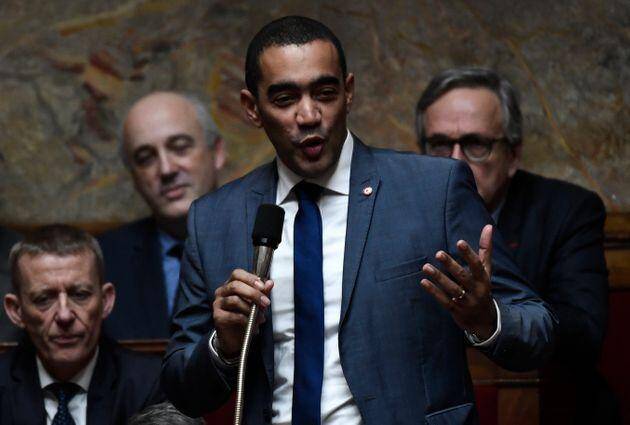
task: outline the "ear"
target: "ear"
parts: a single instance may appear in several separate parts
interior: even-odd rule
[[[12,293],[7,293],[4,298],[4,307],[5,311],[11,322],[20,328],[24,329],[25,325],[22,319],[22,313],[21,304],[18,296]]]
[[[108,283],[103,284],[101,288],[103,301],[103,310],[102,317],[103,319],[107,318],[113,309],[115,302],[116,295],[115,293],[115,289],[113,284],[108,282]]]
[[[215,140],[213,146],[213,158],[215,170],[221,170],[225,164],[226,160],[226,156],[225,143],[222,137],[218,136]]]
[[[353,73],[349,73],[346,78],[344,82],[345,87],[345,91],[346,113],[349,113],[353,101],[354,91],[354,77]]]
[[[511,149],[512,155],[511,162],[508,170],[508,174],[511,179],[519,168],[522,156],[522,143],[520,143]]]
[[[262,127],[262,122],[259,111],[258,106],[257,100],[253,94],[247,89],[242,89],[240,95],[241,104],[247,118],[255,127],[260,128]]]

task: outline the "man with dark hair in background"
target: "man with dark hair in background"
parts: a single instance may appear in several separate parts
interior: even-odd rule
[[[465,344],[473,344],[504,367],[519,369],[534,368],[544,360],[553,342],[554,317],[519,276],[501,240],[492,237],[491,219],[474,189],[472,174],[464,163],[370,148],[347,130],[346,121],[353,100],[354,76],[347,71],[343,50],[337,37],[324,25],[306,17],[290,16],[269,23],[251,40],[246,57],[246,89],[241,91],[241,102],[249,122],[265,130],[278,158],[195,202],[189,211],[189,229],[183,261],[180,293],[173,321],[174,332],[164,361],[162,381],[170,399],[185,414],[198,415],[219,407],[235,387],[236,362],[243,340],[244,327],[252,303],[260,307],[257,336],[248,359],[245,391],[244,424],[358,424],[477,423],[473,391],[465,357]],[[285,210],[282,242],[275,253],[268,282],[247,272],[254,258],[250,235],[259,204],[276,203]]]
[[[217,186],[217,172],[222,168],[225,158],[224,143],[213,120],[202,103],[194,97],[171,92],[155,92],[143,97],[134,103],[125,117],[122,134],[121,155],[132,176],[136,188],[151,209],[151,216],[106,233],[100,237],[106,264],[106,277],[116,285],[118,300],[116,307],[105,324],[109,334],[116,339],[139,339],[168,338],[169,324],[177,293],[181,252],[186,234],[186,218],[191,202]]]
[[[575,423],[614,423],[614,409],[602,378],[596,371],[596,365],[602,346],[606,326],[608,286],[603,246],[603,228],[606,215],[604,206],[596,194],[572,184],[540,176],[518,169],[522,150],[522,119],[516,91],[507,80],[491,70],[472,68],[456,68],[444,71],[433,78],[419,99],[416,110],[418,140],[421,151],[429,155],[455,158],[467,162],[473,172],[478,190],[522,272],[543,299],[551,304],[559,320],[558,337],[553,368],[562,370],[561,379],[573,381],[578,386],[576,402],[578,409],[570,419]],[[560,409],[559,403],[543,405],[543,409]],[[568,387],[551,396],[567,395]]]
[[[19,240],[19,236],[14,232],[4,227],[0,227],[0,298],[3,298],[10,290],[11,286],[11,282],[8,264],[8,255],[12,246]],[[0,308],[0,342],[11,341],[17,341],[20,336],[20,329],[12,323],[4,311]]]
[[[129,417],[146,406],[163,399],[159,386],[160,358],[132,352],[119,347],[101,333],[101,324],[111,311],[115,301],[115,291],[112,284],[104,281],[102,253],[96,240],[86,232],[66,225],[51,225],[40,228],[13,247],[10,254],[10,262],[13,291],[4,297],[4,308],[13,323],[27,332],[16,348],[0,355],[0,424],[125,424]]]

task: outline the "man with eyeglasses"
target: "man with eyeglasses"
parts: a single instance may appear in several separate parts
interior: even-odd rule
[[[559,319],[558,340],[552,369],[566,379],[572,377],[574,381],[562,392],[580,408],[574,410],[570,423],[615,423],[610,393],[595,367],[601,350],[607,320],[607,272],[603,249],[604,206],[596,194],[574,185],[540,176],[518,169],[522,151],[522,119],[516,91],[508,81],[491,70],[470,68],[448,69],[433,78],[421,96],[416,108],[416,128],[421,151],[428,155],[450,157],[467,162],[473,172],[479,193],[511,250],[521,271],[545,301],[551,304]]]

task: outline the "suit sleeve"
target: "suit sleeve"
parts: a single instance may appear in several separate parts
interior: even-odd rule
[[[196,218],[197,210],[195,202],[189,210],[188,223],[188,238],[186,242],[180,270],[180,285],[177,304],[171,327],[171,338],[162,367],[162,386],[169,400],[181,411],[190,416],[197,417],[216,409],[225,403],[229,398],[235,378],[235,371],[221,364],[212,357],[209,347],[209,339],[214,329],[212,317],[212,302],[214,297],[205,281],[198,246]]]
[[[557,347],[558,355],[565,359],[569,359],[577,364],[584,362],[592,363],[597,360],[603,342],[606,325],[608,307],[607,303],[608,287],[607,272],[603,249],[605,209],[599,197],[590,193],[578,201],[563,222],[564,228],[561,233],[550,264],[550,271],[546,296],[559,319],[558,342]]]
[[[533,369],[540,366],[546,361],[553,349],[556,320],[550,309],[533,291],[521,275],[497,229],[493,233],[492,275],[491,280],[493,297],[497,301],[501,314],[501,331],[496,340],[489,346],[481,349],[489,358],[504,368],[517,371]],[[466,240],[476,252],[482,228],[492,221],[481,199],[477,193],[472,173],[465,163],[458,161],[453,166],[449,179],[445,211],[446,241],[450,254],[464,264],[457,254],[456,242],[461,239]]]

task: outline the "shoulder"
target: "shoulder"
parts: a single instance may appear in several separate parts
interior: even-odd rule
[[[9,386],[12,380],[11,377],[12,373],[16,372],[22,374],[35,365],[34,356],[34,348],[25,336],[20,341],[17,346],[11,348],[3,353],[0,353],[0,388]]]
[[[142,238],[147,234],[153,232],[157,229],[153,217],[149,217],[125,224],[119,227],[104,233],[97,238],[103,250],[107,250],[109,247],[113,247],[129,243],[130,241]]]
[[[155,354],[136,352],[123,347],[112,341],[108,341],[100,345],[103,354],[112,356],[117,367],[119,375],[125,379],[130,379],[142,383],[146,381],[147,386],[153,383],[159,374],[161,367],[161,357]]]
[[[560,180],[546,177],[522,170],[518,170],[514,177],[511,185],[509,191],[515,191],[530,199],[532,203],[543,203],[547,205],[562,207],[566,210],[570,210],[572,206],[589,206],[594,209],[600,210],[604,211],[604,206],[599,196],[594,192],[575,184]]]
[[[264,187],[275,183],[275,162],[270,162],[260,166],[252,171],[241,177],[225,184],[214,191],[207,194],[196,200],[193,204],[194,209],[206,211],[208,209],[213,210],[217,208],[230,208],[242,204],[245,200],[245,195],[254,188],[259,187]]]
[[[394,176],[407,179],[415,177],[419,178],[428,179],[431,181],[442,180],[446,181],[453,172],[459,167],[467,168],[467,166],[459,161],[447,158],[434,157],[413,152],[399,151],[370,147],[369,150],[373,156],[380,174],[384,176]]]

